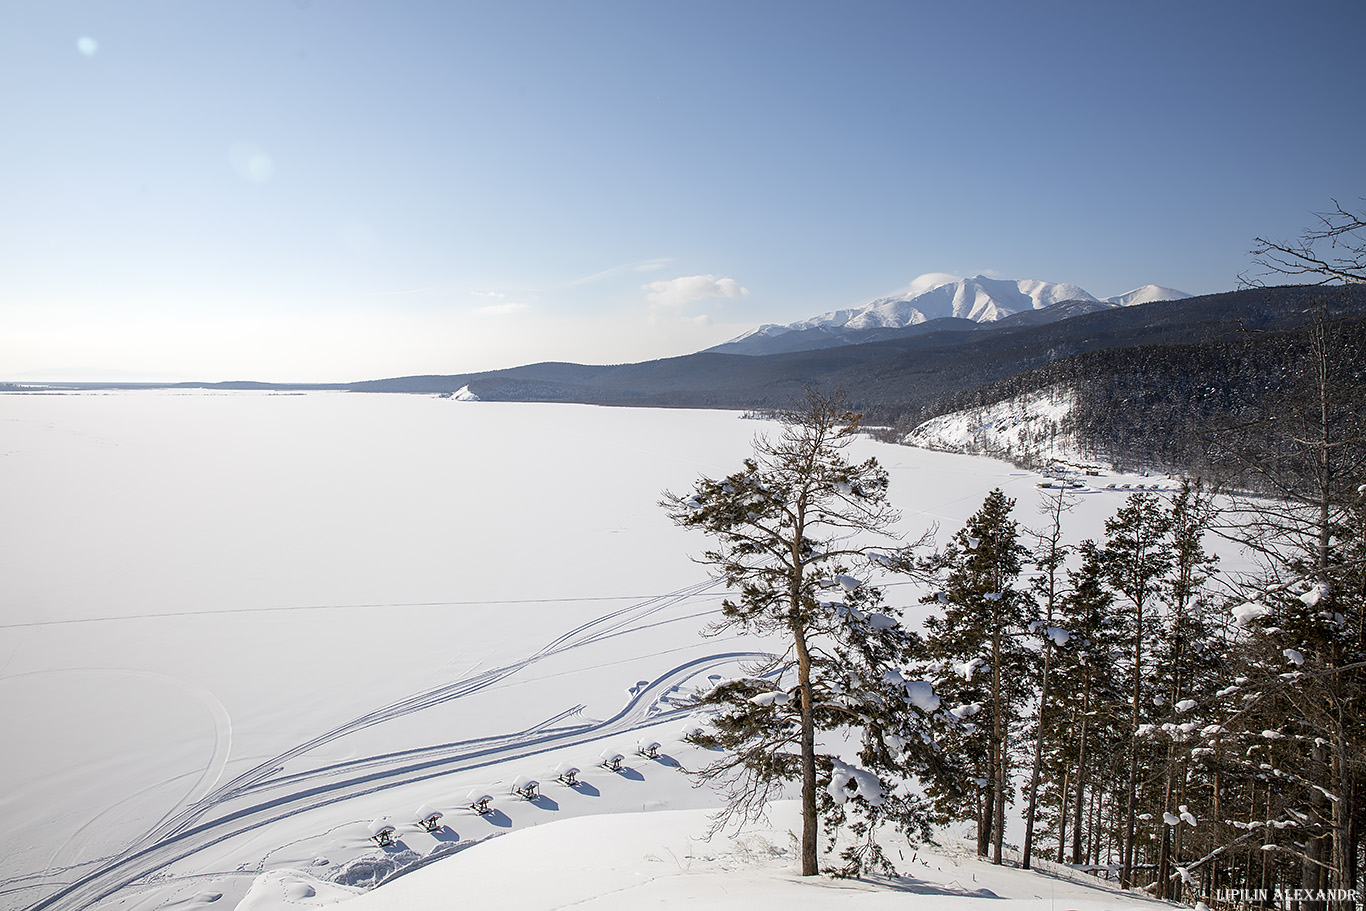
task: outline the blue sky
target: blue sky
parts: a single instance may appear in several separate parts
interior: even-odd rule
[[[1334,198],[1352,205],[1366,193],[1360,42],[1366,31],[1366,3],[1352,2],[570,3],[363,2],[359,0],[17,0],[0,6],[0,113],[7,137],[0,158],[0,379],[89,379],[339,381],[418,373],[455,373],[546,360],[611,363],[687,354],[765,322],[788,322],[898,291],[926,271],[1070,281],[1104,297],[1150,282],[1201,294],[1234,288],[1254,236],[1293,237]]]

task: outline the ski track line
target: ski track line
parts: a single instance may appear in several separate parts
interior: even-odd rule
[[[707,668],[764,656],[757,652],[730,652],[698,658],[671,669],[637,692],[616,715],[600,723],[572,728],[567,731],[543,733],[545,722],[512,736],[510,745],[480,748],[415,762],[400,754],[400,759],[390,768],[290,792],[234,812],[125,855],[30,906],[30,911],[89,909],[110,896],[174,863],[230,838],[295,815],[365,795],[450,774],[511,761],[657,725],[692,712],[692,706],[660,710],[656,699]]]
[[[333,604],[287,605],[259,608],[227,608],[173,611],[100,617],[78,617],[59,619],[0,623],[0,630],[13,629],[35,629],[46,627],[148,620],[283,613],[306,611],[327,611],[438,607],[480,607],[494,605],[519,605],[568,604],[601,601],[640,601],[654,596],[632,595],[588,596],[552,598],[498,599],[451,601],[347,603]]]
[[[654,597],[598,617],[568,631],[526,658],[500,668],[495,668],[402,700],[363,715],[261,763],[176,813],[169,813],[124,850],[95,862],[113,866],[122,858],[152,847],[192,825],[216,807],[259,790],[272,787],[274,781],[307,781],[314,772],[303,772],[277,779],[273,777],[284,771],[284,763],[322,745],[368,727],[479,691],[541,659],[576,646],[575,638],[606,622],[616,620],[608,629],[617,630],[637,611],[644,617],[711,588],[717,580],[709,580],[669,594]],[[221,745],[224,724],[216,724],[217,746]],[[491,741],[514,739],[521,735],[502,735],[484,739]],[[73,833],[54,854],[53,860],[77,835]],[[40,877],[57,869],[50,862],[48,871],[32,874]],[[406,751],[410,753],[442,749],[432,747]],[[579,706],[562,714],[566,715],[583,709]],[[227,737],[231,736],[231,723],[227,721]],[[551,722],[542,722],[535,730]]]
[[[261,763],[214,791],[135,841],[128,850],[137,850],[198,819],[218,804],[250,792],[283,771],[284,764],[318,747],[359,731],[484,689],[540,660],[578,646],[598,641],[610,632],[617,632],[633,619],[638,621],[717,586],[719,579],[710,579],[676,591],[639,602],[590,620],[564,633],[531,655],[516,662],[429,690],[369,712]],[[585,634],[607,623],[605,630],[592,637]]]
[[[370,712],[267,760],[217,788],[177,814],[169,814],[149,831],[101,867],[33,906],[33,910],[66,905],[61,899],[123,867],[129,861],[146,855],[191,833],[214,827],[241,815],[241,811],[198,827],[194,825],[213,809],[256,792],[293,784],[303,784],[349,766],[345,764],[276,778],[284,771],[285,763],[340,737],[486,688],[544,658],[627,632],[658,612],[715,588],[721,580],[711,579],[601,615],[563,633],[526,658],[411,696]],[[629,709],[639,704],[652,687],[637,692],[623,712],[598,725],[586,724],[552,732],[545,737],[526,740],[529,735],[583,709],[581,705],[518,734],[483,739],[487,741],[508,740],[508,746],[477,751],[493,754],[514,750],[520,744],[532,746],[579,733],[587,740],[609,735],[608,726],[619,725]],[[467,746],[462,743],[409,750],[361,761],[375,763],[406,761],[421,753],[439,754]],[[160,862],[93,899],[98,902],[123,886],[166,865]],[[404,767],[407,771],[457,761],[447,756]],[[755,653],[733,653],[696,660],[705,662],[755,656]],[[261,824],[256,824],[216,838],[211,844]],[[420,775],[414,781],[462,769],[450,768],[431,775]],[[396,774],[392,771],[376,773],[358,780]],[[175,860],[196,852],[201,846],[179,854]],[[668,710],[669,718],[685,710]],[[492,759],[477,764],[486,765],[503,759]],[[393,787],[406,781],[397,781],[381,787]],[[301,793],[320,791],[318,786]],[[280,803],[280,797],[265,806]],[[635,627],[648,628],[657,622]],[[553,747],[528,752],[542,752]]]
[[[362,717],[366,723],[359,726],[355,720],[306,744],[309,749],[340,736],[456,698],[481,690],[514,672],[550,655],[596,641],[606,635],[620,635],[622,623],[618,622],[596,636],[576,642],[572,638],[574,631],[559,638],[560,647],[547,646],[531,657],[507,666],[482,673],[468,681],[457,682],[402,701]],[[232,786],[203,805],[190,808],[174,828],[184,828],[209,809],[228,800],[244,796],[269,785],[278,778],[256,776],[251,781]],[[299,756],[304,750],[296,749],[273,758],[257,768],[277,775],[284,770],[283,761]],[[145,844],[171,833],[163,829],[138,843]],[[641,618],[673,604],[672,600],[667,603],[659,604],[642,614]],[[579,630],[590,630],[598,620],[581,626]],[[564,714],[582,710],[580,706]],[[608,617],[631,612],[620,611]],[[298,775],[285,777],[297,779]]]
[[[641,619],[714,587],[719,580],[710,580],[603,615],[566,632],[527,658],[406,698],[363,715],[272,758],[241,775],[187,810],[189,814],[197,816],[223,799],[251,789],[267,778],[283,771],[283,764],[329,742],[378,724],[479,691],[540,660],[578,646],[600,641],[608,632],[617,632],[632,619]],[[596,635],[581,639],[588,631],[608,621],[616,621]]]
[[[91,674],[138,679],[166,685],[173,691],[191,697],[200,703],[210,718],[213,726],[213,746],[209,760],[182,797],[176,800],[175,805],[204,796],[221,776],[228,762],[232,737],[232,721],[227,709],[211,690],[196,683],[171,675],[145,669],[87,666],[68,668],[49,668],[1,678],[0,680],[22,680],[33,677]],[[80,840],[91,823],[115,813],[119,808],[141,796],[164,787],[170,782],[161,781],[141,789],[99,812],[53,849],[47,864],[48,869],[57,867],[57,858],[72,845]],[[161,817],[163,822],[177,812],[174,806]],[[175,782],[196,773],[188,773],[169,779]]]
[[[477,745],[491,746],[500,743],[515,745],[525,741],[532,734],[559,734],[587,729],[593,726],[589,723],[559,727],[551,726],[583,710],[583,705],[578,705],[517,734],[504,734],[415,748],[342,761],[330,765],[307,770],[272,780],[235,797],[242,797],[248,793],[282,789],[294,784],[305,784],[319,777],[341,774],[372,767],[383,768],[399,760],[415,759],[426,756],[437,756],[461,748],[471,748]]]

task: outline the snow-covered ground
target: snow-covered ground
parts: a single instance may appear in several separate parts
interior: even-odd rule
[[[513,833],[411,873],[342,906],[346,911],[436,911],[458,904],[504,911],[536,911],[573,906],[591,911],[636,911],[641,908],[705,908],[709,911],[750,911],[773,908],[801,911],[904,908],[910,901],[918,911],[974,911],[999,907],[1005,899],[1014,911],[1113,911],[1117,909],[1152,911],[1171,906],[1124,893],[1068,871],[1033,873],[983,862],[965,850],[904,850],[902,859],[909,874],[894,880],[878,877],[861,880],[803,879],[795,874],[793,834],[800,826],[795,803],[776,806],[768,824],[704,840],[708,822],[705,811],[681,811],[615,816],[581,817]],[[326,903],[351,897],[303,874],[284,872],[261,878],[241,911],[270,911]],[[279,897],[293,896],[288,906]]]
[[[1078,448],[1071,426],[1070,417],[1076,398],[1068,389],[1045,389],[1004,400],[985,407],[968,409],[932,418],[919,425],[903,438],[908,445],[943,451],[997,457],[1025,464],[1047,464],[1054,461],[1078,466],[1090,461]]]
[[[662,489],[684,490],[696,475],[734,471],[763,425],[720,412],[477,403],[411,395],[143,392],[0,395],[0,498],[7,518],[0,533],[0,725],[7,747],[0,751],[0,908],[232,908],[250,891],[253,908],[316,903],[341,884],[366,885],[416,860],[457,853],[374,892],[375,897],[444,868],[463,880],[513,878],[518,839],[552,838],[525,829],[579,816],[714,806],[676,770],[696,758],[681,740],[691,690],[730,673],[763,642],[697,636],[718,608],[722,590],[690,558],[704,540],[670,524],[656,503]],[[1000,462],[861,441],[858,448],[885,461],[908,535],[937,523],[946,536],[997,486],[1019,499],[1017,518],[1034,523],[1039,477]],[[1120,501],[1116,491],[1086,489],[1069,521],[1069,539],[1093,536]],[[706,823],[685,814],[637,839],[696,837]],[[369,840],[370,823],[385,816],[397,826],[398,844],[382,849]],[[577,851],[600,821],[550,827]],[[538,777],[542,796],[529,802],[508,793],[517,775]],[[582,785],[561,785],[548,770],[563,760],[583,769]],[[422,804],[444,812],[443,827],[428,834],[415,825]],[[923,614],[912,585],[887,590],[914,618]],[[254,882],[264,873],[301,869],[326,887],[295,879]],[[627,755],[619,773],[595,765],[604,747]],[[482,816],[465,809],[471,795],[490,794],[494,812]],[[639,737],[661,742],[659,759],[634,755]],[[782,881],[787,873],[759,871],[762,882]],[[638,836],[593,835],[620,845]]]

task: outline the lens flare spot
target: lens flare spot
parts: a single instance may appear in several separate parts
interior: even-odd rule
[[[243,178],[254,183],[266,183],[274,176],[275,165],[271,157],[260,146],[247,142],[238,142],[230,148],[229,158],[232,168]]]

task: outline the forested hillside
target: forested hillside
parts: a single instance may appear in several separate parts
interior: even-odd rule
[[[1073,548],[1060,544],[1072,494],[1060,488],[1042,527],[1029,533],[1012,514],[1013,502],[995,490],[937,559],[942,590],[925,598],[938,611],[926,621],[924,670],[962,725],[948,737],[950,749],[968,767],[966,788],[938,790],[942,818],[976,820],[978,853],[1002,862],[1004,803],[1024,809],[1023,864],[1038,858],[1080,866],[1162,897],[1217,907],[1297,907],[1302,911],[1358,908],[1366,802],[1366,549],[1366,504],[1354,485],[1362,466],[1330,443],[1309,435],[1285,448],[1291,460],[1320,467],[1283,478],[1286,498],[1274,506],[1220,507],[1200,483],[1186,483],[1174,496],[1135,492],[1106,523],[1104,537]],[[1204,542],[1215,530],[1245,542],[1259,553],[1262,570],[1251,577],[1224,575]]]
[[[480,399],[498,401],[555,401],[610,405],[755,409],[792,407],[802,400],[806,386],[842,390],[872,424],[914,423],[943,410],[941,400],[1078,354],[1120,348],[1234,342],[1246,332],[1283,331],[1306,323],[1309,313],[1322,311],[1332,317],[1366,314],[1366,286],[1331,287],[1287,287],[1244,290],[1175,301],[1161,301],[1085,314],[1043,325],[1010,325],[989,329],[963,329],[961,320],[931,321],[907,337],[825,349],[754,356],[702,353],[642,363],[599,366],[558,363],[535,364],[484,373],[403,377],[352,384],[350,390],[373,392],[450,393],[467,386]]]
[[[1315,385],[1324,384],[1331,403],[1351,425],[1341,444],[1349,447],[1363,429],[1355,416],[1366,414],[1366,319],[1322,317],[1306,312],[1303,326],[1284,330],[1240,331],[1232,339],[1177,345],[1150,345],[1102,350],[1063,358],[1003,380],[942,399],[917,418],[981,407],[1042,390],[1065,390],[1074,402],[1065,429],[1078,449],[1119,467],[1161,470],[1179,469],[1225,483],[1257,489],[1262,462],[1247,457],[1254,451],[1268,457],[1268,434],[1285,433],[1302,410],[1316,400]],[[903,419],[898,429],[909,430],[918,420]]]

